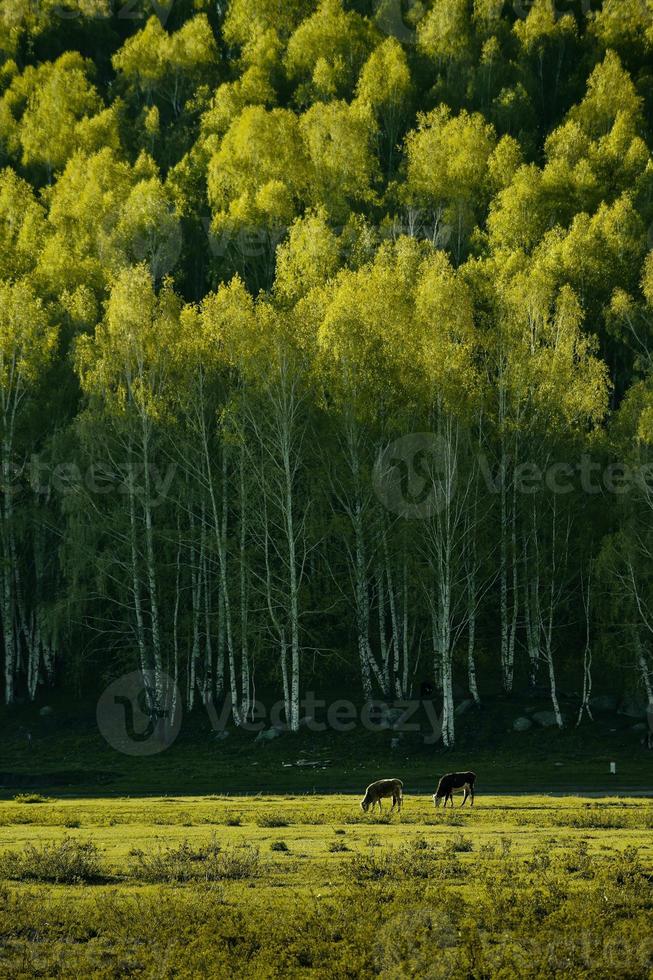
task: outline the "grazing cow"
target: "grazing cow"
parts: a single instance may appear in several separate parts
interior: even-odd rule
[[[370,807],[374,808],[377,803],[381,812],[382,810],[381,800],[384,798],[392,798],[392,802],[391,812],[396,804],[400,812],[403,799],[403,782],[396,778],[390,778],[377,780],[369,785],[366,790],[365,795],[360,804],[362,811],[367,812]]]
[[[468,797],[471,797],[471,806],[473,806],[474,800],[474,786],[476,775],[474,772],[447,773],[440,780],[436,792],[432,797],[437,808],[444,797],[444,807],[449,799],[453,808],[453,790],[463,788],[464,792],[463,800],[461,805],[464,805]]]

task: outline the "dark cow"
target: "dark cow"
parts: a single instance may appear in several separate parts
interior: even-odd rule
[[[433,796],[435,807],[439,806],[444,797],[444,807],[449,799],[453,808],[453,790],[463,788],[464,792],[463,800],[461,805],[464,805],[468,797],[471,797],[471,804],[473,807],[474,799],[474,786],[476,775],[474,772],[470,771],[466,772],[451,773],[444,775],[440,780],[436,792]]]

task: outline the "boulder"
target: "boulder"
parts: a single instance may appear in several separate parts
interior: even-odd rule
[[[594,712],[614,712],[617,708],[617,698],[613,695],[605,694],[592,697],[589,702],[590,709]]]
[[[466,713],[473,705],[473,700],[468,698],[462,701],[455,707],[454,712],[455,716],[460,716]]]
[[[230,733],[225,730],[217,732],[214,736],[214,741],[223,741],[228,738]]]
[[[647,731],[648,727],[647,722],[638,722],[631,727],[631,731],[636,732],[642,733]]]
[[[281,734],[280,730],[276,728],[271,728],[269,729],[260,731],[257,735],[255,741],[258,742],[268,742],[273,740],[280,736]]]
[[[54,714],[54,709],[50,706],[43,706],[39,711],[39,717],[48,717]]]
[[[524,717],[519,717],[514,720],[513,725],[513,730],[517,732],[523,732],[527,731],[532,728],[532,722],[530,718]]]
[[[545,728],[557,726],[556,714],[552,711],[538,711],[533,714],[533,719],[540,725]]]

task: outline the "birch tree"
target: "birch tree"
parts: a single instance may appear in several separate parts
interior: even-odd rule
[[[16,675],[20,657],[19,638],[19,568],[16,563],[17,545],[17,494],[27,461],[22,455],[21,437],[38,393],[39,385],[56,349],[58,330],[50,323],[47,311],[27,282],[7,283],[0,283],[0,412],[3,492],[1,513],[2,573],[2,623],[4,654],[4,694],[7,705],[14,700]],[[35,689],[33,680],[29,689],[33,697]],[[30,662],[30,670],[33,676],[35,665]]]
[[[178,328],[180,303],[169,284],[165,284],[157,295],[147,267],[139,266],[125,270],[118,276],[112,289],[103,322],[97,326],[94,337],[81,337],[77,347],[77,367],[82,388],[93,408],[101,410],[122,471],[125,475],[128,505],[131,566],[130,584],[140,665],[145,670],[153,670],[157,704],[163,695],[163,676],[168,639],[162,626],[162,608],[157,557],[155,517],[157,502],[152,483],[152,477],[162,423],[166,416],[168,388],[174,375],[172,357]]]

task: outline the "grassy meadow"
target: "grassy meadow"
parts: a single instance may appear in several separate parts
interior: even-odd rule
[[[26,793],[0,805],[0,977],[374,977],[642,977],[653,976],[653,799],[479,796],[475,807],[436,811],[428,796],[406,796],[402,814],[362,815],[356,796],[174,797],[57,800]]]

